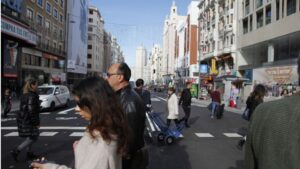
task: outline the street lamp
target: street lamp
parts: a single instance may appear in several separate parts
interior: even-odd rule
[[[68,66],[69,50],[68,52],[69,48],[69,32],[70,34],[69,27],[70,23],[75,23],[75,21],[74,20],[70,20],[70,13],[67,13],[67,22],[66,31],[65,31],[67,36],[66,40],[66,44],[65,48],[66,48],[65,65],[65,78],[67,86],[68,84],[68,70],[67,72],[68,67],[67,64]]]

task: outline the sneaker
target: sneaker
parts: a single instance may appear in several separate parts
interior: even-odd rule
[[[19,151],[15,149],[10,152],[13,158],[17,163],[18,161],[18,156],[20,152],[21,151]]]
[[[214,116],[211,116],[211,119],[214,119]]]

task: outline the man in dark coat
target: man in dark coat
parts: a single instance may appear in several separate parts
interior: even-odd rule
[[[149,111],[151,106],[151,95],[149,91],[145,89],[144,88],[144,81],[143,79],[140,79],[136,80],[136,86],[135,90],[140,96],[143,100],[144,102],[146,111]]]
[[[181,119],[180,122],[183,121],[185,122],[185,126],[188,128],[191,126],[188,124],[188,120],[190,116],[191,108],[191,98],[192,100],[190,89],[192,84],[189,82],[187,82],[186,85],[187,87],[183,90],[179,101],[179,105],[183,104],[182,105],[182,109],[183,108],[185,114],[184,118]]]
[[[147,152],[145,152],[144,144],[144,137],[145,121],[146,117],[144,104],[141,98],[130,86],[129,82],[131,75],[131,71],[127,64],[123,62],[124,63],[117,63],[110,66],[107,73],[107,80],[110,85],[118,95],[122,106],[128,121],[129,127],[132,133],[130,138],[128,148],[129,146],[129,151],[127,156],[123,158],[123,162],[122,167],[124,169],[138,169],[145,168],[147,164]]]
[[[245,169],[298,169],[300,165],[300,103],[300,92],[298,91],[294,96],[286,97],[279,100],[260,104],[254,111],[250,121],[246,143],[245,164]],[[300,56],[298,59],[298,74],[300,80]]]

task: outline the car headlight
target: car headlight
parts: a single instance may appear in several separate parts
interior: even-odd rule
[[[48,98],[46,98],[41,100],[44,102],[45,101],[48,101]]]

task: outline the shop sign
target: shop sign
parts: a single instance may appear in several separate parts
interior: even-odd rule
[[[267,85],[276,84],[289,84],[289,83],[293,84],[297,82],[298,80],[297,67],[296,65],[294,66],[288,66],[276,67],[266,68],[254,69],[253,72],[253,80],[257,83],[262,83]]]
[[[208,65],[206,64],[201,64],[200,67],[200,73],[204,74],[208,73]]]
[[[37,43],[37,36],[28,30],[28,29],[21,26],[10,21],[3,17],[1,19],[1,32],[5,33],[10,35],[24,40],[28,42],[29,43],[36,45]]]

